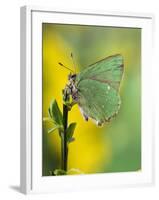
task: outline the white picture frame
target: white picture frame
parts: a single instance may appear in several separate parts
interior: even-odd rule
[[[153,128],[153,119],[152,114],[153,110],[152,87],[153,80],[151,75],[153,70],[152,61],[152,50],[153,28],[153,16],[149,14],[123,13],[99,11],[84,11],[76,10],[72,11],[51,9],[32,6],[25,6],[21,8],[21,175],[21,192],[26,194],[33,193],[56,192],[81,190],[112,187],[121,186],[128,186],[151,185],[154,181],[153,156],[154,152],[153,145],[153,137],[154,133]],[[41,83],[42,71],[41,53],[42,49],[41,43],[42,39],[42,28],[41,24],[44,22],[56,23],[75,24],[98,25],[107,26],[130,27],[137,27],[142,28],[142,170],[138,172],[110,173],[79,176],[72,176],[42,177],[42,134],[38,133],[42,131],[42,119],[41,114],[42,110],[42,100],[40,100],[42,95]]]

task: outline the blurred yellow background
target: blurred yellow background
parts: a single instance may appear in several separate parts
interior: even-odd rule
[[[141,82],[141,29],[129,28],[107,27],[89,26],[54,24],[50,24],[44,23],[42,28],[43,32],[42,42],[43,44],[43,53],[42,57],[43,63],[43,117],[48,117],[48,108],[53,97],[56,99],[62,112],[62,90],[65,86],[67,82],[69,71],[57,64],[60,62],[72,69],[73,69],[73,63],[70,54],[73,53],[78,73],[92,63],[111,55],[121,53],[124,58],[124,75],[120,89],[120,93],[122,104],[118,115],[111,122],[106,124],[101,128],[97,127],[90,119],[89,122],[85,122],[81,114],[77,105],[74,106],[71,112],[69,112],[69,123],[73,122],[77,122],[77,126],[74,133],[75,141],[69,144],[68,165],[68,169],[76,168],[87,174],[92,173],[120,172],[141,170]],[[43,123],[43,167],[42,172],[43,176],[50,175],[50,171],[54,171],[56,168],[60,168],[60,138],[57,131],[49,134],[47,131],[50,126],[50,123]]]

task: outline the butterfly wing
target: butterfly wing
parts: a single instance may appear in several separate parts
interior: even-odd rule
[[[95,80],[100,82],[109,84],[112,87],[117,90],[119,89],[120,82],[123,74],[123,57],[119,54],[111,56],[110,56],[93,64],[92,64],[81,72],[77,77],[77,87],[80,82],[86,79],[88,79]]]
[[[101,124],[109,120],[118,113],[120,106],[120,97],[118,93],[118,91],[121,80],[123,73],[123,58],[120,54],[112,56],[106,58],[91,65],[87,68],[77,75],[76,84],[76,86],[78,90],[78,104],[84,114],[84,116],[87,116],[97,121],[98,124]]]
[[[116,90],[108,84],[106,83],[100,83],[99,81],[86,79],[79,83],[78,94],[78,104],[80,107],[84,115],[89,117],[95,120],[98,124],[102,124],[105,122],[110,121],[111,118],[116,115],[119,109],[120,105],[120,98]]]

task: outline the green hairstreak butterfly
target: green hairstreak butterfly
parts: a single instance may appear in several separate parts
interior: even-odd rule
[[[76,73],[70,74],[68,78],[69,82],[69,86],[68,84],[73,101],[77,103],[85,119],[91,118],[96,121],[97,125],[101,125],[106,122],[108,122],[118,113],[120,106],[121,102],[119,94],[119,89],[120,83],[122,79],[124,66],[123,61],[123,57],[119,54],[115,54],[117,55],[110,56],[98,61],[98,62],[94,63],[87,67],[81,72],[77,74]],[[60,62],[59,64],[63,66]]]

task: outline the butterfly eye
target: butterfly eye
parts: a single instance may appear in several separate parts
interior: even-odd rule
[[[74,74],[70,77],[74,80],[76,79],[76,74]]]
[[[69,74],[68,79],[70,81],[75,81],[76,79],[76,74],[71,75],[73,74]]]
[[[75,78],[76,76],[76,74],[74,74],[73,73],[72,78]]]

